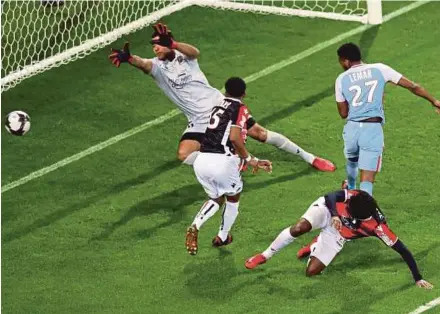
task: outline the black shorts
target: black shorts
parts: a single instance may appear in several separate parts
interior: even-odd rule
[[[185,140],[193,140],[198,142],[201,144],[205,136],[205,133],[191,132],[186,132],[188,133],[184,133],[180,140],[180,142],[184,141]]]

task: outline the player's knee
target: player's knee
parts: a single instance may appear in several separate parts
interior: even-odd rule
[[[261,142],[266,142],[267,138],[267,130],[265,128],[261,127],[260,127],[257,133],[257,140]]]
[[[307,268],[306,271],[306,276],[308,277],[312,277],[318,274],[314,269]]]
[[[309,232],[312,228],[312,226],[308,220],[307,222],[307,220],[303,218],[299,220],[295,225],[291,226],[290,230],[290,234],[294,237],[298,237],[305,233]]]
[[[177,157],[180,161],[184,161],[189,155],[189,152],[187,150],[180,148],[179,148],[177,152]]]
[[[347,159],[350,160],[348,161],[355,163],[357,163],[359,159],[359,157],[352,157]]]
[[[303,228],[299,225],[301,224],[297,224],[293,226],[291,226],[290,231],[291,236],[296,237],[297,237],[303,234]]]
[[[309,277],[310,277],[320,274],[322,270],[318,267],[315,266],[311,264],[306,268],[306,276]]]

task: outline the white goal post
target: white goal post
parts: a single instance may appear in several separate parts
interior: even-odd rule
[[[92,1],[70,0],[1,0],[1,93],[15,86],[25,79],[54,67],[71,62],[107,45],[125,35],[150,25],[164,17],[193,5],[218,9],[224,9],[267,14],[275,14],[289,16],[314,17],[374,24],[382,24],[382,11],[381,0],[239,0],[98,0]]]

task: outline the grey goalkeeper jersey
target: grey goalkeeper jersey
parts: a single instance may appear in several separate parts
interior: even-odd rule
[[[199,66],[197,59],[190,59],[180,52],[176,51],[176,55],[173,61],[167,60],[163,61],[156,58],[151,59],[153,64],[151,74],[157,84],[171,101],[176,104],[191,122],[208,123],[212,108],[223,100],[223,96],[221,92],[211,86]]]

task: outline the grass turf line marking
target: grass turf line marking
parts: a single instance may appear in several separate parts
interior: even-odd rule
[[[85,150],[32,173],[15,181],[13,181],[1,187],[2,194],[8,191],[40,177],[85,157],[103,149],[120,141],[168,120],[181,113],[178,109],[174,109],[166,114],[145,123],[109,139],[105,141],[92,146]],[[370,28],[374,27],[374,25],[363,25],[325,41],[320,43],[293,56],[270,66],[243,79],[248,83],[252,82],[260,78],[273,73],[287,66],[297,62],[347,38],[360,33]],[[419,7],[430,1],[418,1],[401,8],[383,17],[383,23]]]
[[[408,314],[419,314],[429,310],[439,305],[440,305],[440,297],[437,298],[431,301],[426,304],[419,307],[417,309],[410,313]]]

